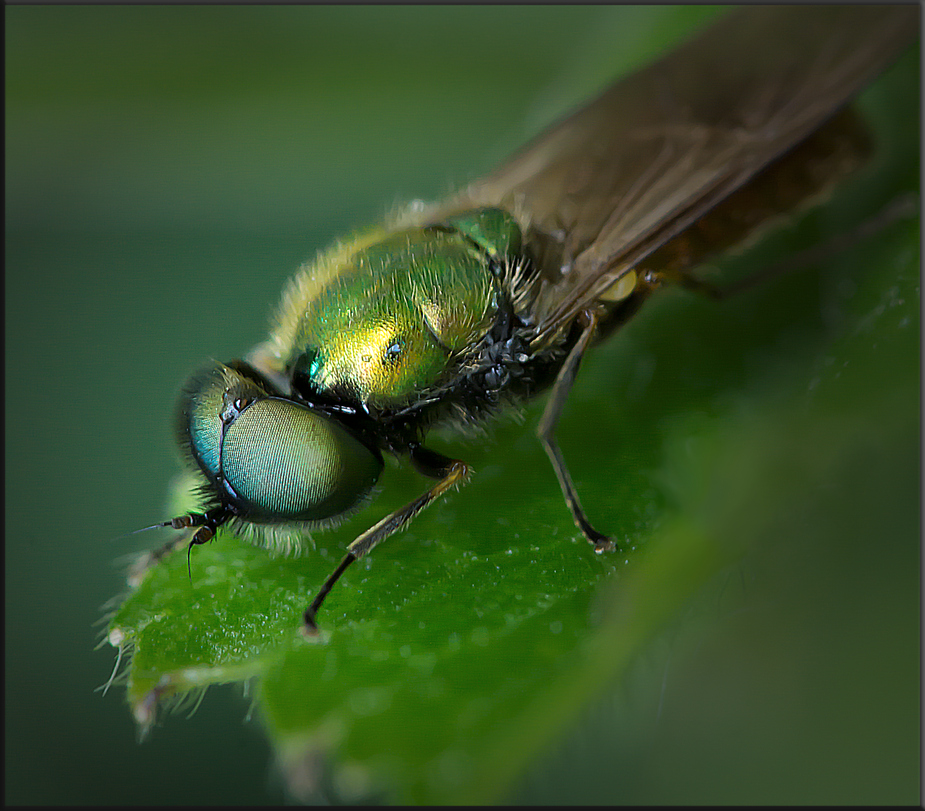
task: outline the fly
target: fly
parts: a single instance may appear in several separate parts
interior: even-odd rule
[[[384,454],[407,456],[418,471],[436,482],[426,492],[360,534],[305,611],[303,631],[315,634],[318,609],[345,570],[448,491],[466,482],[471,468],[425,445],[431,427],[486,419],[503,407],[551,390],[537,430],[576,525],[599,554],[617,546],[586,517],[554,433],[586,350],[625,324],[660,287],[675,284],[722,296],[690,272],[708,256],[742,242],[775,218],[819,198],[866,157],[869,147],[865,129],[845,104],[915,40],[920,26],[917,6],[778,6],[737,9],[656,62],[623,79],[532,141],[496,170],[438,205],[411,208],[391,221],[340,242],[302,267],[285,291],[270,337],[241,360],[213,364],[188,381],[176,412],[178,441],[199,482],[201,509],[162,524],[194,532],[170,545],[207,543],[223,525],[276,551],[298,546],[308,531],[331,524],[363,503],[381,474]]]

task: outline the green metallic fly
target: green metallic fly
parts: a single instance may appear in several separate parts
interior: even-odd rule
[[[626,323],[658,288],[675,284],[721,295],[689,272],[706,257],[739,243],[778,216],[816,199],[861,162],[869,147],[865,131],[845,104],[918,36],[920,16],[917,6],[780,6],[736,10],[662,59],[609,87],[603,94],[529,143],[498,169],[437,206],[411,208],[390,221],[337,244],[302,267],[285,292],[271,336],[244,359],[211,366],[189,380],[179,403],[177,429],[180,445],[199,482],[201,510],[158,525],[194,530],[148,558],[153,562],[169,549],[209,542],[223,525],[278,552],[298,547],[308,531],[331,524],[364,502],[383,471],[383,454],[407,455],[416,469],[437,482],[422,495],[360,534],[304,613],[304,631],[316,633],[315,615],[334,584],[350,565],[471,474],[466,464],[425,446],[428,430],[437,425],[471,423],[552,388],[538,431],[576,524],[598,554],[616,548],[612,540],[594,528],[582,508],[554,434],[586,349]]]

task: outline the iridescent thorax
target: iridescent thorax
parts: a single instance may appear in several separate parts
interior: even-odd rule
[[[296,390],[305,397],[318,394],[377,408],[396,408],[410,403],[422,393],[440,386],[453,375],[459,362],[492,329],[502,305],[501,266],[509,252],[520,248],[520,230],[511,216],[497,209],[480,209],[433,224],[363,235],[348,244],[340,245],[303,267],[285,296],[273,344],[287,350],[278,354],[278,362]]]

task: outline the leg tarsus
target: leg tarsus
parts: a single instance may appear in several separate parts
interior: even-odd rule
[[[327,579],[304,614],[302,631],[305,635],[313,638],[318,636],[319,631],[315,618],[318,610],[333,586],[348,567],[357,560],[356,556],[349,552],[337,567],[337,568]]]

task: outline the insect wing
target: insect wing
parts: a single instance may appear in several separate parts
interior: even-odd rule
[[[542,262],[546,274],[536,309],[539,341],[568,324],[579,310],[660,246],[686,229],[787,150],[813,132],[917,38],[920,24],[919,6],[794,6],[751,7],[734,11],[663,58],[610,87],[602,95],[531,142],[491,174],[471,184],[454,203],[473,206],[500,205],[518,213],[551,244],[551,258]]]

